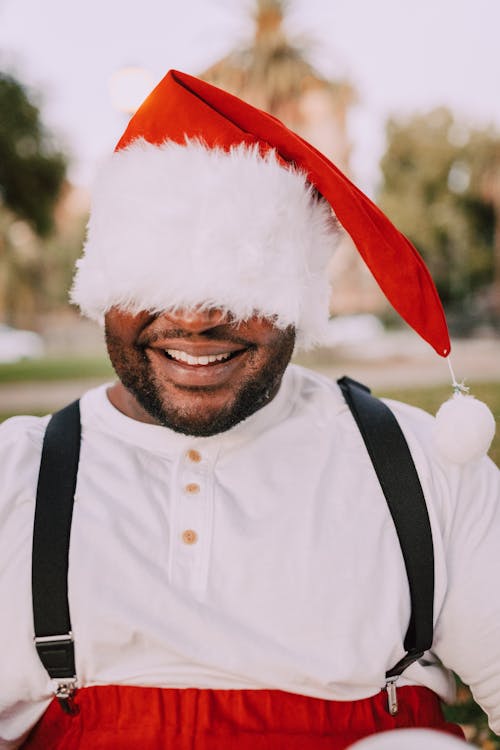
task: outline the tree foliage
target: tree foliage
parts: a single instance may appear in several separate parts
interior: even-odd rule
[[[387,149],[381,163],[383,183],[379,196],[379,203],[383,209],[418,248],[430,269],[444,304],[453,304],[469,299],[480,289],[492,283],[495,272],[494,246],[495,218],[494,204],[486,189],[488,177],[494,165],[500,165],[500,137],[490,129],[473,130],[456,121],[449,110],[441,108],[424,115],[415,116],[403,122],[392,119],[387,124]]]
[[[83,218],[68,212],[68,197],[73,191],[66,179],[67,158],[57,146],[54,138],[44,126],[39,108],[32,94],[15,78],[0,71],[0,320],[16,325],[38,328],[42,325],[40,315],[60,305],[67,294],[67,287],[78,246],[81,246]]]
[[[30,98],[25,88],[14,77],[0,72],[0,192],[4,205],[17,216],[27,221],[39,236],[46,236],[53,227],[53,209],[66,174],[66,158],[57,150],[51,137],[42,124],[38,107]]]

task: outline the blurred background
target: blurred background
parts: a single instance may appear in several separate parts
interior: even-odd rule
[[[425,0],[415,3],[394,0],[203,0],[142,0],[139,6],[113,0],[70,3],[60,0],[0,0],[0,420],[17,413],[46,413],[77,397],[90,385],[112,378],[98,326],[86,321],[66,302],[75,260],[80,254],[88,214],[90,185],[97,163],[111,152],[136,106],[171,67],[205,78],[273,114],[319,148],[372,197],[419,249],[432,273],[447,312],[456,374],[500,416],[500,54],[499,50],[500,4],[495,0]],[[450,393],[448,367],[396,317],[348,239],[344,238],[332,263],[331,344],[298,360],[335,378],[346,373],[369,384],[378,394],[399,397],[433,411]],[[473,740],[488,748],[500,747],[464,687],[460,689],[460,704],[453,709]],[[500,461],[500,444],[495,442],[491,457]]]

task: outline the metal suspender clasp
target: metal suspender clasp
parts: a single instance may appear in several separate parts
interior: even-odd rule
[[[422,650],[412,649],[403,656],[403,657],[393,668],[386,673],[386,681],[385,688],[387,692],[388,700],[388,709],[390,714],[394,716],[398,713],[398,701],[396,691],[396,683],[403,672],[405,670],[415,662],[422,657],[424,652]]]
[[[74,702],[74,695],[76,691],[77,683],[74,658],[74,644],[71,630],[67,634],[44,636],[35,636],[34,640],[37,651],[42,662],[49,675],[56,683],[54,693],[64,711],[72,715],[78,713],[78,708]]]
[[[397,689],[396,685],[399,675],[387,679],[385,687],[387,692],[388,704],[388,709],[391,716],[397,715],[398,711],[398,706]]]
[[[71,680],[57,680],[57,686],[55,691],[55,695],[59,701],[60,705],[64,712],[70,715],[75,715],[79,713],[79,708],[73,699],[76,692],[77,684],[76,678]]]

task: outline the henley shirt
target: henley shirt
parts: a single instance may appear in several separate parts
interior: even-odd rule
[[[298,366],[289,366],[274,400],[229,431],[207,438],[191,437],[129,418],[110,405],[106,384],[88,392],[81,398],[82,442],[70,547],[69,598],[79,686],[116,685],[226,689],[277,689],[325,699],[348,701],[371,697],[385,686],[385,674],[404,654],[403,642],[410,615],[409,591],[402,555],[391,516],[362,439],[336,383]],[[426,496],[433,537],[435,560],[434,644],[430,653],[406,670],[398,683],[427,686],[447,701],[454,699],[452,669],[468,683],[495,731],[500,732],[500,473],[488,458],[459,467],[438,458],[432,444],[433,418],[419,409],[389,401],[405,434]],[[42,442],[48,418],[14,417],[0,427],[1,492],[0,497],[0,573],[1,615],[0,749],[15,749],[43,714],[55,689],[35,651],[31,594],[31,548],[36,489]]]

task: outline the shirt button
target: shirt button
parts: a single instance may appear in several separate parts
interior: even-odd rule
[[[194,544],[198,541],[198,536],[196,532],[195,531],[191,529],[186,529],[182,534],[182,540],[185,544],[190,545]]]
[[[194,449],[191,449],[187,451],[187,456],[190,461],[194,463],[198,463],[200,462],[202,458],[200,452]]]
[[[199,493],[200,489],[200,485],[196,483],[190,483],[185,486],[185,491],[190,494],[195,494]]]

